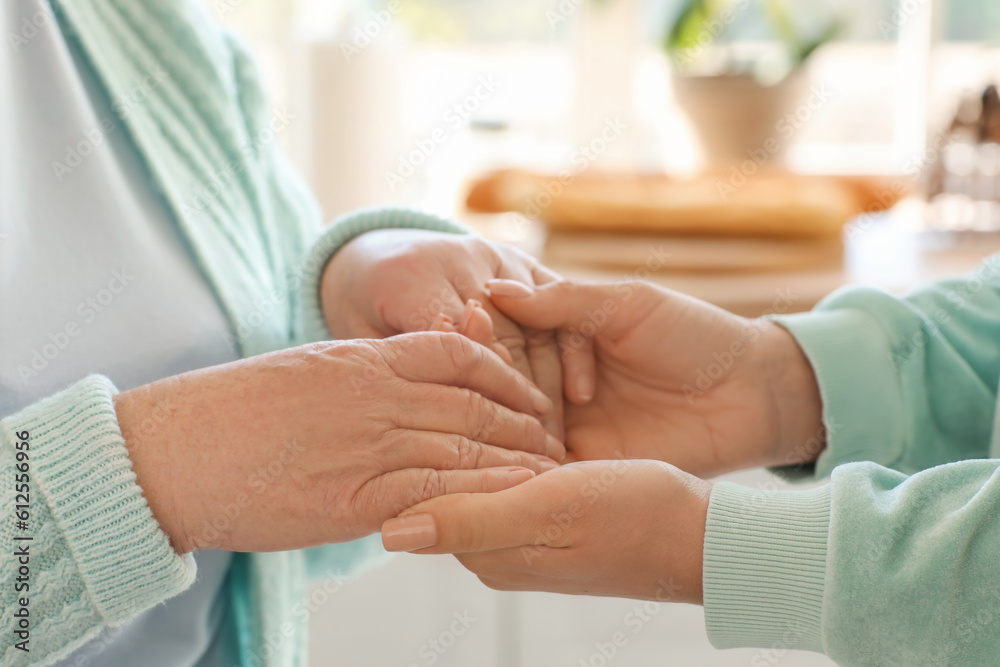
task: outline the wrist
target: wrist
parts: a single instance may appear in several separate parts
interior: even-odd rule
[[[782,326],[768,321],[763,333],[764,349],[762,374],[763,384],[770,398],[775,418],[774,441],[765,466],[783,466],[804,464],[814,462],[825,447],[825,431],[823,427],[822,400],[816,375],[810,362],[792,334]]]
[[[157,398],[156,385],[145,385],[119,394],[114,397],[114,406],[118,421],[136,480],[154,517],[168,537],[175,551],[181,555],[194,551],[182,528],[181,515],[177,500],[168,492],[169,472],[172,468],[167,451],[171,438],[166,432],[169,426],[171,401]]]
[[[356,289],[356,282],[359,272],[354,256],[354,250],[363,234],[356,237],[340,248],[327,261],[320,275],[319,298],[322,314],[327,327],[333,338],[336,339],[345,308],[347,296]]]

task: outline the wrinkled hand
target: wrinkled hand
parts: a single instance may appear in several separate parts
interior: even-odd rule
[[[531,285],[542,285],[559,279],[558,275],[541,265],[531,257],[510,246],[488,242],[478,237],[416,230],[382,230],[363,234],[338,251],[326,268],[322,281],[321,299],[327,325],[336,339],[376,338],[431,329],[440,314],[460,323],[466,300],[476,299],[484,303],[495,327],[492,339],[485,342],[541,388],[554,402],[556,410],[546,418],[546,427],[558,438],[562,437],[561,365],[555,332],[519,326],[485,300],[484,284],[490,279],[505,278]],[[571,383],[578,382],[571,364],[565,371]]]
[[[179,553],[208,548],[242,551],[288,550],[356,539],[377,531],[383,521],[418,502],[443,493],[493,491],[510,487],[556,464],[544,455],[561,457],[564,451],[538,420],[552,405],[538,389],[489,350],[457,334],[423,333],[376,341],[326,342],[275,352],[162,380],[119,394],[114,404],[137,479],[154,515]]]
[[[582,369],[588,360],[596,359],[596,393],[587,403],[567,385],[566,428],[567,461],[639,457],[666,461],[701,477],[749,467],[793,464],[814,460],[822,447],[821,402],[811,366],[790,334],[771,322],[742,318],[697,300],[642,282],[594,285],[558,281],[534,289],[501,280],[490,284],[493,304],[516,323],[537,329],[560,328],[563,332],[564,357],[576,356]]]
[[[529,590],[695,603],[702,602],[702,552],[711,484],[658,461],[619,461],[572,463],[540,475],[516,487],[493,494],[458,494],[436,498],[411,508],[399,518],[388,520],[383,527],[383,542],[388,550],[426,554],[453,553],[489,587],[501,590]]]

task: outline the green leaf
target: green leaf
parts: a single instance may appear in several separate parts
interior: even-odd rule
[[[699,40],[706,29],[707,23],[718,14],[723,3],[716,0],[686,0],[666,37],[664,45],[667,52],[677,61],[679,56],[685,51],[700,45]]]

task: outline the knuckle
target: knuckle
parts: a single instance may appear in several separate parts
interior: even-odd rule
[[[496,419],[492,408],[482,396],[470,390],[464,390],[468,396],[466,412],[468,421],[468,430],[470,438],[483,443],[497,428]]]
[[[456,454],[456,463],[458,469],[468,469],[479,468],[482,463],[483,455],[482,447],[479,444],[464,436],[454,435],[453,449]]]
[[[440,344],[446,356],[451,363],[452,367],[458,369],[466,368],[471,362],[475,360],[476,349],[466,337],[456,333],[442,333],[438,338]]]
[[[420,484],[419,492],[418,496],[421,501],[425,501],[443,494],[447,492],[447,485],[444,477],[439,470],[429,469],[424,472],[424,477]]]

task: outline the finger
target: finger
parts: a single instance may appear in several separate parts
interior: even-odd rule
[[[460,335],[427,332],[404,335],[383,342],[379,349],[391,369],[401,378],[415,382],[439,384],[469,389],[495,402],[517,411],[538,416],[544,415],[553,408],[552,402],[524,376],[509,366],[496,354]]]
[[[521,327],[521,333],[524,339],[524,350],[533,381],[552,400],[555,407],[550,415],[546,415],[542,421],[547,430],[562,442],[565,436],[564,421],[563,365],[559,351],[556,346],[556,337],[549,331],[542,331],[527,327]],[[530,285],[541,285],[561,280],[559,274],[517,251],[510,249],[519,260],[504,261],[503,278],[515,280]],[[484,290],[488,293],[488,288],[484,286]]]
[[[419,551],[423,553],[470,553],[518,547],[534,543],[539,510],[531,505],[531,480],[514,488],[490,494],[453,494],[435,498],[413,507],[403,516],[387,520],[382,527],[383,544],[388,551]],[[409,539],[407,532],[416,526],[421,526],[425,531],[420,540]]]
[[[592,399],[596,391],[596,363],[593,338],[587,337],[561,328],[557,333],[558,346],[562,367],[562,379],[563,389],[568,400],[578,405],[584,405]]]
[[[492,319],[488,312],[483,308],[481,302],[470,300],[467,304],[467,311],[463,313],[461,322],[458,327],[442,328],[437,330],[446,331],[456,331],[480,344],[487,346],[502,358],[506,364],[511,366],[515,364],[508,348],[497,340],[494,333],[494,327]]]
[[[467,303],[457,328],[459,333],[478,343],[487,347],[491,347],[494,340],[493,322],[488,313],[482,308],[482,304],[478,301],[470,299]]]
[[[503,313],[519,324],[538,329],[574,328],[580,331],[581,335],[589,337],[599,332],[604,335],[615,336],[624,333],[623,320],[614,316],[634,290],[626,290],[621,293],[616,292],[618,286],[614,284],[590,284],[567,281],[559,281],[533,287],[512,280],[490,280],[486,285],[492,303]]]
[[[514,367],[514,362],[510,352],[505,346],[496,339],[495,339],[490,343],[490,348],[509,366]]]
[[[551,331],[540,331],[528,328],[525,333],[527,355],[537,386],[553,401],[554,409],[542,418],[543,426],[559,440],[564,440],[563,411],[563,365],[560,358],[560,353],[556,343],[556,334]]]
[[[448,333],[452,333],[457,331],[452,318],[440,312],[431,325],[428,331],[436,331]]]
[[[399,410],[394,420],[398,427],[429,432],[458,434],[475,441],[507,449],[514,449],[548,456],[559,461],[566,452],[562,443],[548,434],[538,419],[533,416],[512,410],[469,389],[415,382],[405,392],[398,403]]]
[[[548,457],[519,450],[497,447],[473,440],[461,435],[411,430],[400,430],[393,433],[393,453],[390,461],[399,469],[412,468],[432,468],[442,470],[476,469],[504,467],[523,467],[539,473],[556,468],[558,464]]]
[[[533,289],[525,285],[510,281],[491,281],[487,286],[491,294],[491,299],[500,310],[523,325],[538,328],[560,328],[557,337],[562,365],[562,386],[566,396],[572,403],[585,404],[591,400],[596,390],[596,367],[592,338],[597,333],[613,336],[623,333],[614,316],[625,296],[615,293],[614,285],[584,285],[563,281],[551,282]]]
[[[435,544],[438,538],[434,520],[418,514],[415,518],[403,518],[394,516],[409,507],[450,494],[458,494],[462,497],[494,494],[504,492],[531,479],[536,475],[530,470],[514,467],[472,470],[442,471],[434,469],[406,469],[385,474],[373,481],[375,485],[368,492],[374,495],[387,518],[383,525],[383,542],[387,549],[399,551],[417,549]]]
[[[522,328],[502,314],[491,302],[483,305],[494,322],[494,330],[497,344],[504,347],[507,351],[507,356],[510,360],[510,365],[525,377],[534,383],[535,379],[526,352],[526,342]]]

